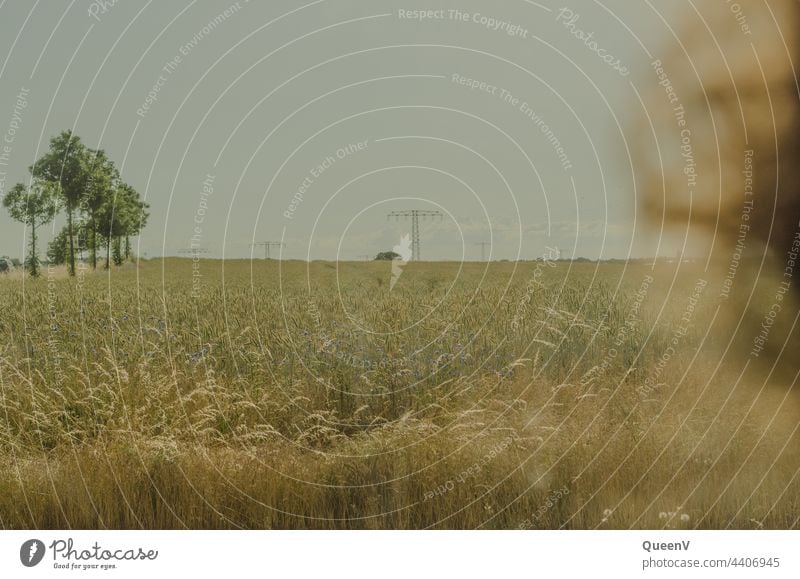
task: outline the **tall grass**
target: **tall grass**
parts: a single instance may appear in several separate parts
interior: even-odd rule
[[[800,516],[796,400],[782,367],[745,359],[750,333],[739,340],[733,322],[758,317],[741,303],[721,303],[712,280],[688,308],[703,272],[698,266],[667,266],[524,263],[520,264],[408,264],[398,285],[390,292],[388,263],[201,262],[201,277],[193,276],[191,260],[164,260],[81,278],[0,279],[0,523],[3,527],[146,528],[459,528],[796,527]],[[779,345],[790,330],[777,323],[771,341]]]

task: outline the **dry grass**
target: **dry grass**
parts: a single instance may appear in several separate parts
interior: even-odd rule
[[[796,397],[791,391],[794,363],[771,350],[747,363],[754,322],[762,317],[773,286],[767,279],[749,304],[719,301],[719,284],[698,266],[645,265],[493,264],[487,276],[483,265],[435,264],[409,264],[394,292],[388,292],[389,264],[203,262],[200,290],[193,297],[191,261],[166,259],[77,280],[55,279],[0,281],[0,524],[4,527],[143,528],[559,528],[696,527],[785,528],[798,526],[800,487]],[[787,304],[769,339],[772,346],[783,344],[794,316]],[[688,321],[682,319],[699,277],[710,280]],[[636,296],[648,274],[654,277],[638,301]],[[676,335],[675,353],[664,358]]]

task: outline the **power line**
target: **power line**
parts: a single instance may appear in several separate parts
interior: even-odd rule
[[[421,261],[421,256],[419,221],[421,217],[424,220],[429,217],[433,220],[443,220],[443,213],[435,210],[415,210],[394,211],[387,215],[387,220],[393,217],[397,220],[401,218],[412,220],[412,261]]]
[[[282,242],[268,241],[249,244],[253,247],[264,247],[265,255],[264,259],[266,260],[271,258],[270,253],[271,248],[275,247],[279,249],[285,247],[285,243]]]
[[[189,248],[179,249],[177,253],[181,255],[188,255],[197,256],[203,254],[209,254],[209,249],[198,247],[194,248]]]

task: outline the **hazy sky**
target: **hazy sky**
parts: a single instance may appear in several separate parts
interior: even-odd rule
[[[187,2],[55,0],[31,1],[11,0],[0,5],[0,131],[11,140],[2,192],[29,178],[27,167],[46,150],[50,137],[72,127],[87,145],[104,149],[150,205],[151,221],[138,243],[140,254],[172,254],[194,243],[208,249],[212,256],[249,257],[253,241],[284,240],[286,258],[354,259],[392,248],[411,227],[410,221],[386,221],[389,211],[411,209],[440,210],[445,218],[421,223],[424,259],[478,259],[481,251],[476,242],[491,241],[493,258],[536,257],[549,245],[592,258],[651,254],[652,230],[632,244],[636,209],[626,133],[627,114],[637,103],[634,88],[654,80],[642,45],[656,53],[665,36],[659,17],[646,2],[572,0],[562,3],[515,0],[499,3],[466,1],[401,3],[379,0]],[[23,255],[23,228],[0,211],[0,254]],[[653,2],[662,11],[674,2]],[[596,45],[577,37],[591,33]],[[431,11],[421,21],[414,10]],[[62,228],[63,215],[52,227]]]

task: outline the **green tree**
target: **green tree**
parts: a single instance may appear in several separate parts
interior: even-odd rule
[[[69,246],[68,233],[68,229],[65,225],[48,244],[47,254],[48,262],[55,265],[65,265],[68,261]],[[85,225],[76,225],[74,246],[76,251],[81,252],[88,249],[88,236]]]
[[[33,177],[54,184],[58,184],[67,214],[68,245],[69,244],[68,256],[69,274],[75,276],[75,271],[74,218],[76,213],[80,208],[81,197],[86,190],[89,179],[90,171],[85,147],[78,136],[67,130],[50,140],[50,149],[29,169]]]
[[[86,149],[87,160],[86,165],[88,175],[85,192],[81,204],[81,209],[84,213],[87,222],[86,231],[88,235],[87,241],[90,252],[90,263],[93,268],[97,268],[97,250],[99,246],[99,229],[106,206],[115,194],[115,188],[119,181],[119,174],[112,161],[110,161],[103,150]]]
[[[119,236],[116,241],[115,249],[117,258],[114,262],[120,263],[125,259],[130,259],[130,237],[138,235],[145,226],[150,214],[146,211],[150,206],[142,200],[138,192],[132,186],[121,182],[117,189],[117,210],[120,216],[120,223]]]
[[[16,184],[3,199],[3,204],[9,212],[12,218],[30,227],[29,255],[27,261],[31,275],[35,277],[39,275],[39,261],[37,251],[37,226],[51,222],[59,210],[59,189],[56,184],[35,179],[29,188],[21,183]]]
[[[109,268],[111,264],[111,254],[112,246],[115,250],[115,263],[121,264],[123,259],[121,245],[122,238],[131,236],[139,233],[146,222],[148,215],[146,211],[147,205],[141,201],[139,194],[134,188],[124,183],[119,183],[113,195],[106,200],[98,214],[101,235],[105,243],[106,255],[105,269]]]
[[[105,247],[105,269],[109,269],[111,262],[111,248],[114,238],[119,235],[123,225],[122,224],[121,216],[117,206],[115,196],[113,196],[103,205],[101,210],[98,214],[99,224],[99,231]]]
[[[48,244],[46,255],[49,263],[53,265],[63,265],[67,262],[68,244],[68,232],[65,225]]]

